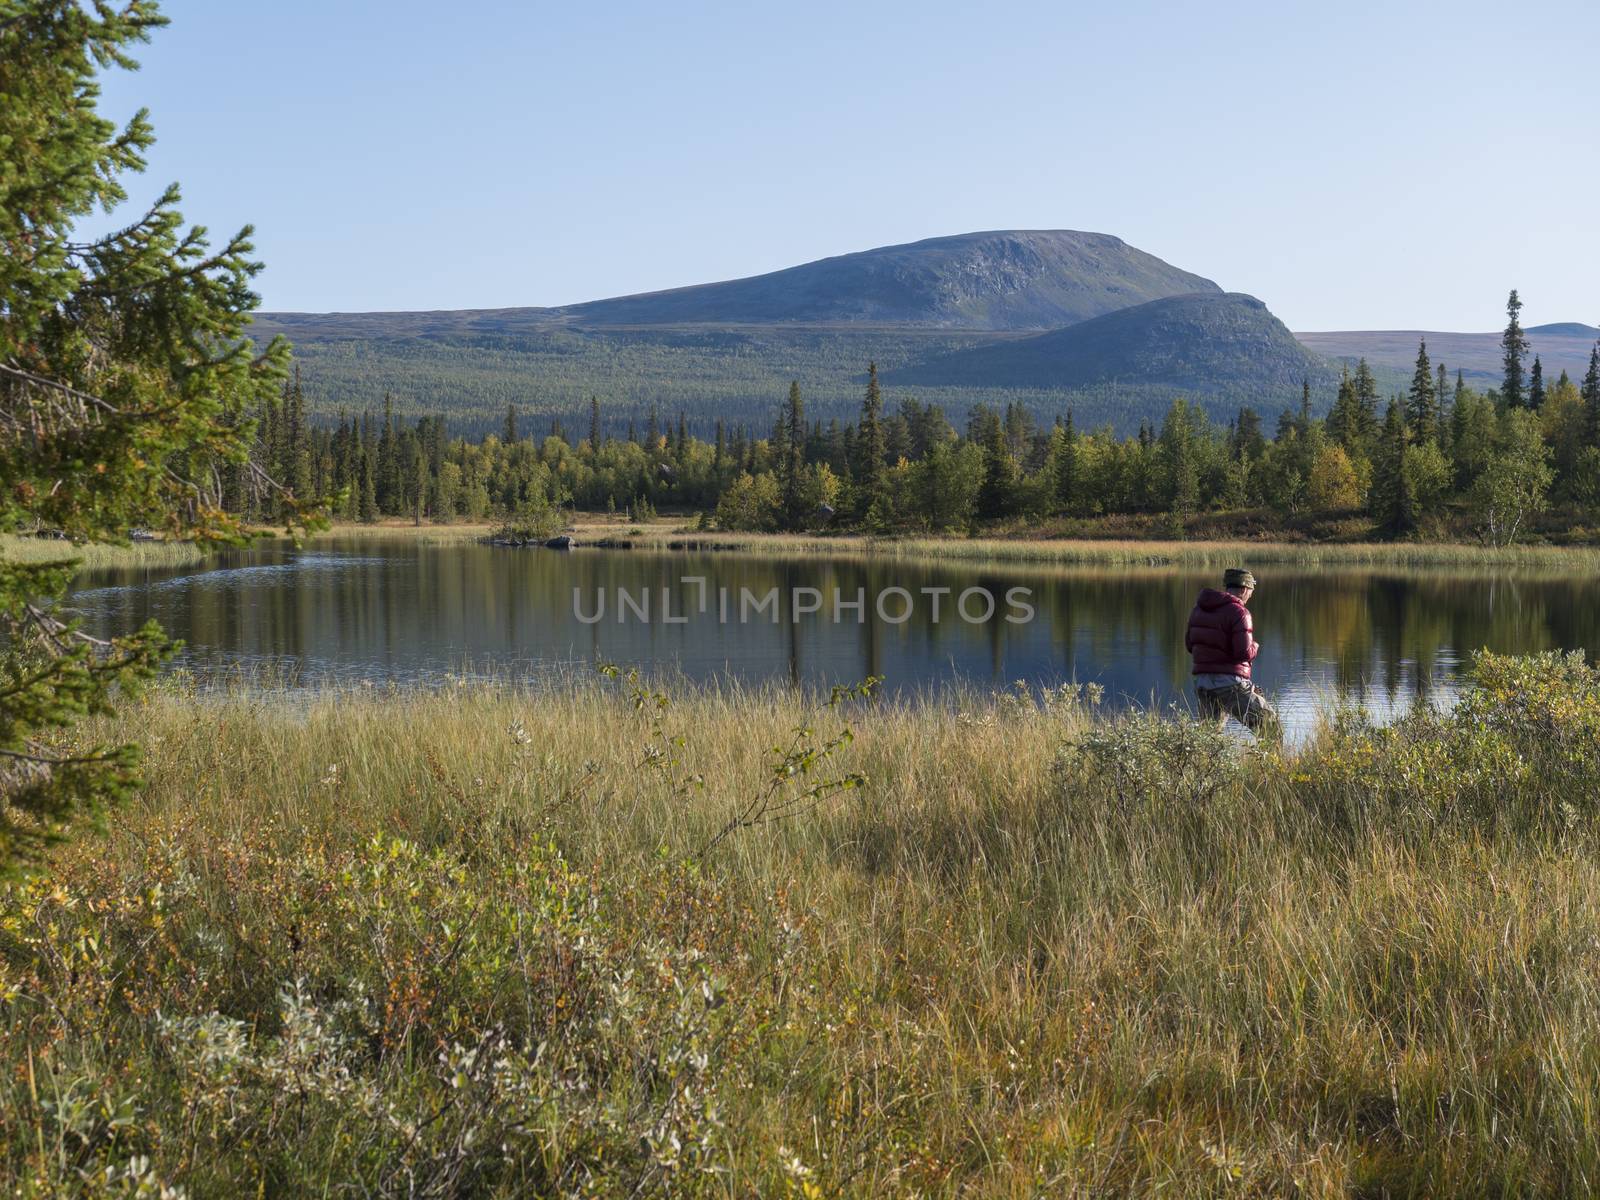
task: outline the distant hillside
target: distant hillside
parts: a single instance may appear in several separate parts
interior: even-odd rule
[[[586,325],[714,323],[845,323],[990,330],[1048,329],[1070,324],[1159,297],[1220,289],[1214,282],[1179,269],[1110,235],[1069,231],[997,231],[938,238],[839,256],[751,278],[573,305],[561,311],[574,322]]]
[[[1304,346],[1330,359],[1354,362],[1363,357],[1376,368],[1387,368],[1409,379],[1414,367],[1419,341],[1425,337],[1432,362],[1444,362],[1451,374],[1461,368],[1468,382],[1478,386],[1496,385],[1502,376],[1500,332],[1464,333],[1441,331],[1402,330],[1398,331],[1351,331],[1299,332],[1294,335]],[[1564,369],[1575,380],[1581,379],[1587,368],[1590,352],[1600,334],[1600,329],[1574,321],[1530,327],[1527,332],[1532,352],[1540,357],[1547,380],[1554,381]]]
[[[343,314],[261,313],[256,322],[263,333],[282,333],[294,339],[502,334],[562,327],[600,328],[672,325],[836,325],[1000,331],[1056,328],[1159,297],[1220,290],[1215,282],[1179,269],[1110,235],[1069,231],[1000,231],[944,237],[838,256],[755,277],[551,308]]]
[[[1164,393],[1289,404],[1305,379],[1311,380],[1319,401],[1324,401],[1335,374],[1329,364],[1304,348],[1259,299],[1238,293],[1202,293],[1151,301],[1056,331],[956,352],[891,373],[888,381],[906,385],[1079,389],[1114,385],[1161,389]]]

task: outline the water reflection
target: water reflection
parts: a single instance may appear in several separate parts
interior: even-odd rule
[[[578,551],[568,554],[366,539],[323,541],[311,549],[268,547],[231,555],[206,570],[103,571],[86,574],[71,601],[94,633],[127,632],[153,617],[188,644],[183,661],[194,668],[288,666],[303,683],[435,679],[464,670],[519,674],[601,659],[681,672],[691,678],[784,679],[824,686],[877,674],[895,691],[938,689],[958,680],[985,686],[1098,681],[1118,703],[1185,700],[1189,664],[1181,640],[1194,595],[1216,572],[1190,569],[1047,568],[845,558],[772,559],[707,553]],[[1257,675],[1294,724],[1334,695],[1363,703],[1381,715],[1420,699],[1448,699],[1462,661],[1479,646],[1512,652],[1591,647],[1600,641],[1600,585],[1593,578],[1512,572],[1267,569],[1252,604],[1263,649]],[[955,598],[973,587],[993,594],[996,613],[987,621],[968,621],[953,611]],[[874,612],[874,599],[889,588],[904,588],[915,599],[909,619],[897,624]],[[742,593],[761,597],[776,587],[782,601],[772,609],[738,621]],[[1011,622],[1006,592],[1026,587],[1033,620]],[[820,591],[823,611],[795,613],[795,588]],[[867,610],[831,612],[836,593],[849,605],[860,591]],[[605,594],[605,618],[592,624],[579,619]],[[925,589],[946,589],[937,622]],[[673,616],[688,617],[679,624],[660,619],[663,588]],[[718,596],[726,591],[733,620],[720,621]],[[619,622],[617,596],[625,591],[635,602]],[[653,620],[634,615],[647,588]]]

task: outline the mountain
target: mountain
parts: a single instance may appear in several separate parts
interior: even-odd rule
[[[1162,296],[1220,290],[1215,282],[1179,269],[1112,236],[1071,230],[975,232],[848,254],[750,278],[572,305],[560,311],[580,325],[838,323],[994,330],[1045,329],[1070,324]]]
[[[1460,368],[1468,382],[1478,386],[1497,386],[1503,375],[1500,332],[1471,333],[1417,330],[1296,332],[1295,336],[1304,346],[1328,358],[1353,363],[1364,357],[1374,368],[1395,371],[1409,379],[1414,367],[1419,341],[1426,339],[1430,358],[1435,366],[1442,360],[1452,376]],[[1530,344],[1529,365],[1534,354],[1540,356],[1546,380],[1553,383],[1564,369],[1573,380],[1581,380],[1587,369],[1590,352],[1600,335],[1600,329],[1576,321],[1532,326],[1525,331]]]
[[[604,328],[673,325],[832,325],[1001,331],[1055,328],[1159,297],[1195,292],[1220,292],[1218,285],[1104,234],[1054,230],[970,233],[842,255],[754,277],[555,307],[447,312],[331,314],[262,313],[256,321],[262,333],[282,333],[293,338],[467,335],[527,332],[550,327]]]
[[[1243,401],[1296,404],[1302,375],[1318,381],[1328,372],[1259,304],[1105,234],[1049,230],[969,233],[842,255],[750,278],[551,308],[375,313],[262,313],[254,323],[257,335],[285,334],[294,342],[311,412],[319,419],[382,408],[388,395],[401,416],[442,413],[455,431],[477,435],[500,426],[508,406],[515,404],[530,431],[584,420],[590,396],[597,397],[614,434],[656,407],[706,434],[717,417],[755,431],[766,428],[791,379],[799,379],[814,419],[852,418],[859,409],[866,364],[875,361],[889,383],[917,381],[919,397],[958,419],[976,399],[1025,404],[1041,414],[1073,406],[1084,421],[1129,429],[1164,410],[1175,390],[1201,398],[1221,416]]]
[[[1239,293],[1199,293],[1154,300],[1047,333],[956,352],[891,373],[886,382],[910,385],[1070,389],[1134,385],[1170,394],[1289,402],[1307,378],[1321,397],[1334,377],[1331,367],[1296,341],[1295,336],[1256,298]]]

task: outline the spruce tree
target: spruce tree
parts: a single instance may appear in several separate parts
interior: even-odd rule
[[[208,543],[242,541],[244,530],[222,507],[223,467],[234,468],[238,489],[272,493],[277,485],[251,452],[255,431],[251,415],[271,405],[287,373],[288,345],[277,339],[263,349],[248,342],[256,271],[248,226],[213,249],[201,228],[184,226],[176,185],[164,190],[150,209],[105,237],[82,231],[79,222],[126,200],[122,176],[143,170],[154,133],[142,109],[121,130],[97,111],[99,69],[135,67],[128,51],[165,22],[151,0],[93,4],[0,2],[0,528],[60,530],[75,544],[125,541],[129,527],[148,526]],[[72,565],[0,562],[0,872],[24,865],[73,825],[137,786],[137,747],[95,745],[92,739],[62,732],[78,718],[107,714],[160,666],[170,646],[155,623],[106,643],[85,636],[58,606],[74,573]]]
[[[1451,404],[1449,398],[1448,376],[1445,363],[1441,360],[1436,367],[1435,401],[1438,414],[1437,429],[1435,440],[1448,453],[1451,425]]]
[[[1536,354],[1530,374],[1528,398],[1529,407],[1536,412],[1543,408],[1546,398],[1546,391],[1543,379],[1542,362]]]
[[[1587,371],[1580,391],[1586,407],[1589,445],[1600,446],[1600,343],[1592,349]]]
[[[378,439],[375,488],[379,513],[390,515],[402,512],[404,506],[401,491],[397,433],[394,420],[392,395],[386,392],[384,399],[384,418]]]
[[[1327,417],[1327,429],[1333,440],[1351,454],[1355,454],[1360,438],[1361,418],[1353,381],[1347,366],[1343,371],[1334,402]]]
[[[1246,405],[1239,410],[1235,426],[1233,456],[1242,461],[1251,461],[1260,459],[1265,452],[1266,442],[1262,429],[1261,416],[1252,408]]]
[[[1363,442],[1369,443],[1377,433],[1378,423],[1377,419],[1379,395],[1378,385],[1375,376],[1366,360],[1362,358],[1358,362],[1354,379],[1355,392]]]
[[[590,403],[590,418],[589,441],[591,454],[597,454],[600,448],[600,406],[597,396],[592,396]]]
[[[805,445],[806,433],[803,402],[799,384],[797,380],[791,382],[783,418],[784,448],[783,459],[778,463],[784,524],[790,529],[798,529],[804,526],[807,516],[805,499],[806,467]]]
[[[377,521],[379,514],[376,487],[376,473],[373,454],[364,447],[360,460],[360,496],[358,504],[358,515],[361,522],[371,524]]]
[[[1002,422],[996,413],[984,406],[979,423],[984,459],[984,475],[977,501],[979,515],[989,518],[1001,518],[1013,515],[1017,510],[1017,497],[1018,474],[1016,462],[1010,452]]]
[[[1163,423],[1158,445],[1165,476],[1164,500],[1166,508],[1175,516],[1182,517],[1192,514],[1198,503],[1199,484],[1194,451],[1194,425],[1189,405],[1182,398],[1174,400]],[[1302,408],[1302,424],[1297,430],[1297,439],[1304,441],[1306,434],[1300,431],[1309,421],[1309,387],[1307,383]]]
[[[310,431],[307,426],[304,397],[299,366],[295,366],[292,386],[289,390],[284,445],[285,458],[279,467],[279,478],[287,488],[284,506],[280,514],[284,519],[291,515],[293,504],[310,498],[313,493]]]
[[[1434,375],[1424,339],[1420,343],[1406,408],[1406,419],[1419,445],[1437,440],[1438,412]]]
[[[1073,410],[1069,408],[1064,423],[1059,429],[1059,438],[1055,456],[1054,492],[1057,510],[1064,515],[1073,515],[1077,510],[1079,486],[1079,448],[1075,427]]]
[[[1526,401],[1523,363],[1530,346],[1520,324],[1520,312],[1523,305],[1515,288],[1510,293],[1507,304],[1508,322],[1502,337],[1503,365],[1503,379],[1501,391],[1501,398],[1506,407],[1513,409],[1523,407]]]
[[[1409,438],[1405,420],[1399,404],[1392,401],[1388,408],[1378,443],[1378,459],[1372,488],[1369,494],[1370,511],[1381,533],[1392,538],[1405,537],[1416,530],[1416,503],[1406,465]]]
[[[868,381],[856,441],[856,460],[853,473],[856,485],[856,509],[858,516],[865,517],[875,503],[881,502],[885,497],[884,463],[885,445],[882,423],[882,403],[876,365],[873,361],[869,366]]]
[[[508,447],[518,442],[518,414],[515,404],[508,404],[502,432],[502,443]],[[386,407],[389,403],[389,399],[386,394]]]

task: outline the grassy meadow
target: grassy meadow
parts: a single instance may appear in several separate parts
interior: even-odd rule
[[[1168,715],[1102,716],[1088,692],[975,696],[920,707],[856,698],[814,707],[787,690],[699,689],[669,698],[623,677],[539,693],[492,686],[282,695],[156,690],[89,734],[143,741],[149,787],[137,801],[58,849],[43,875],[8,886],[0,912],[0,1174],[11,1194],[527,1196],[1577,1195],[1600,1187],[1600,673],[1573,658],[1481,659],[1477,687],[1452,714],[1422,714],[1382,731],[1336,714],[1312,743],[1288,756]]]

